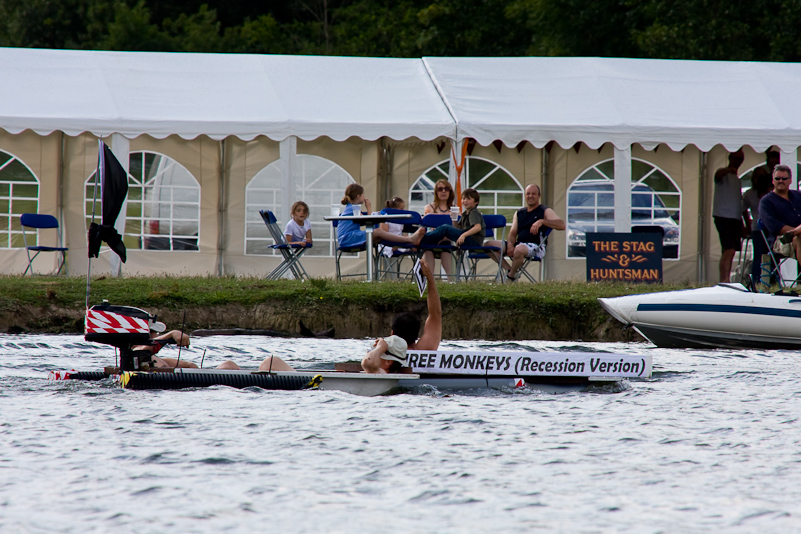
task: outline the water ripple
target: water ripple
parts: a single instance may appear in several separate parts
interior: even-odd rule
[[[114,349],[87,343],[79,336],[0,336],[0,474],[0,532],[216,532],[269,531],[318,532],[323,525],[334,532],[474,532],[507,530],[559,532],[788,532],[799,531],[801,462],[798,433],[801,406],[801,372],[797,355],[786,351],[668,350],[641,343],[513,342],[455,342],[445,347],[514,350],[649,353],[654,359],[654,377],[559,394],[528,388],[455,392],[424,386],[405,394],[366,399],[339,392],[289,392],[217,387],[184,391],[127,391],[111,380],[92,382],[47,381],[49,370],[96,369],[115,361]],[[269,353],[303,366],[322,368],[366,350],[370,340],[291,339],[240,336],[197,338],[181,356],[213,366],[229,358],[254,367]]]

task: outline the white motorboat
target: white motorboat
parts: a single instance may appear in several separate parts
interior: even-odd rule
[[[750,292],[744,285],[731,283],[695,289],[632,295],[620,297],[598,299],[605,310],[625,325],[632,326],[647,339],[659,347],[676,348],[748,348],[771,349],[801,349],[801,297],[793,293],[781,293],[773,294]]]

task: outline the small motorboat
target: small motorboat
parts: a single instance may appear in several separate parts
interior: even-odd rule
[[[647,339],[659,347],[672,348],[745,348],[768,349],[801,349],[801,297],[794,293],[781,292],[774,294],[750,292],[743,284],[726,283],[710,287],[686,290],[641,294],[612,298],[599,298],[601,305],[608,313],[627,326],[632,326]]]

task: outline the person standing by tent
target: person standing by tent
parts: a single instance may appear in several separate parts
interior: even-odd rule
[[[735,253],[741,249],[741,240],[745,231],[742,217],[744,212],[743,207],[741,188],[741,180],[737,171],[745,159],[742,149],[728,154],[728,166],[719,169],[715,172],[714,179],[715,185],[714,189],[713,212],[714,223],[719,235],[722,253],[719,265],[720,283],[726,283],[730,282],[732,264]]]
[[[743,195],[744,210],[750,211],[752,248],[753,252],[751,271],[751,277],[754,284],[760,283],[762,258],[768,251],[767,245],[762,237],[758,226],[760,201],[765,195],[773,190],[772,174],[774,169],[780,162],[779,152],[770,149],[766,156],[766,164],[754,169],[751,179],[752,185]]]

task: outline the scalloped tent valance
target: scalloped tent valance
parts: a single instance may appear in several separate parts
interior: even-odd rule
[[[637,143],[649,148],[664,143],[677,151],[691,144],[707,151],[719,143],[732,150],[746,144],[761,152],[773,144],[789,152],[801,144],[801,64],[597,58],[433,58],[411,59],[305,56],[198,54],[53,50],[0,48],[0,128],[15,134],[28,129],[44,135],[58,130],[73,136],[87,131],[100,137],[118,133],[130,138],[145,134],[158,138],[176,135],[189,140],[203,134],[217,140],[233,135],[246,141],[262,135],[278,141],[292,135],[307,140],[325,136],[338,141],[354,137],[371,140],[383,137],[398,139],[474,138],[484,146],[498,139],[511,147],[525,140],[540,148],[552,140],[566,148],[580,141],[594,148],[609,142],[620,148]]]

